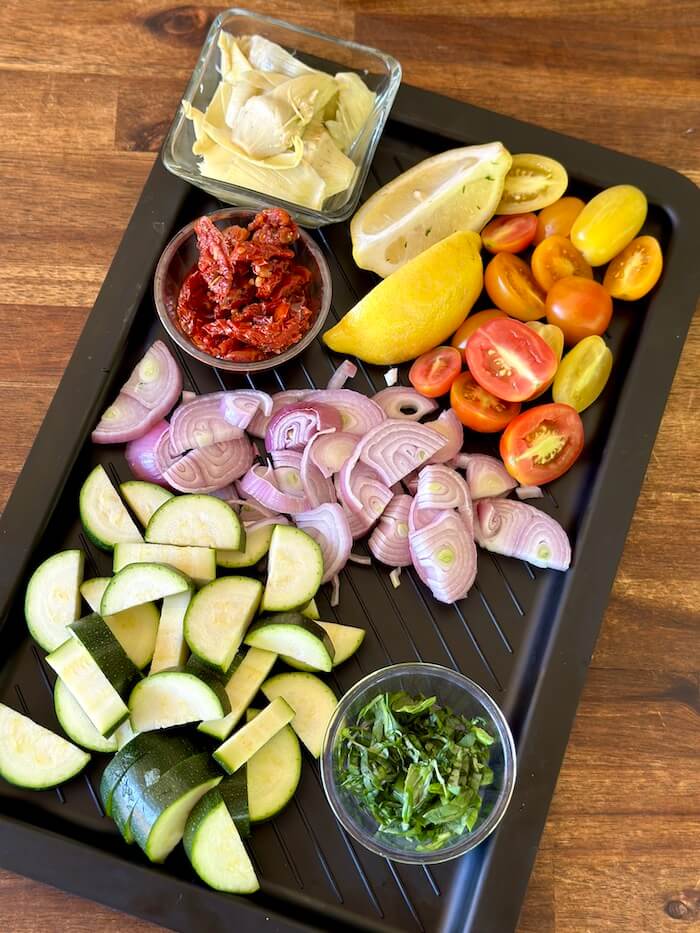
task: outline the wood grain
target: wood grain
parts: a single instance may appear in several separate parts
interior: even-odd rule
[[[699,656],[697,645],[700,593],[697,555],[700,481],[697,419],[700,325],[696,319],[682,358],[622,560],[555,795],[519,927],[521,933],[672,933],[683,920],[700,930]],[[0,235],[0,433],[0,505],[5,503],[114,253],[217,5],[171,5],[153,0],[45,0],[39,5],[7,0],[0,7],[0,183],[4,221]],[[461,6],[450,0],[288,0],[283,5],[253,2],[248,7],[386,48],[401,60],[406,81],[662,163],[700,180],[700,68],[700,5],[694,0],[580,0],[572,5],[550,0],[474,0]],[[145,931],[149,925],[0,871],[0,928],[17,933],[46,929],[76,933],[89,930]]]

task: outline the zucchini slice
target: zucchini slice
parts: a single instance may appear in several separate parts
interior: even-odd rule
[[[145,603],[114,615],[104,617],[104,621],[133,663],[140,669],[145,668],[152,659],[154,651],[159,619],[159,613],[154,603]],[[80,588],[81,594],[93,611],[99,613],[102,596],[110,581],[110,577],[96,577],[83,582]]]
[[[218,579],[207,585],[194,596],[186,612],[184,623],[185,638],[192,653],[207,663],[227,672],[259,605],[263,590],[262,584],[253,578],[232,576]]]
[[[279,813],[291,800],[298,786],[301,777],[302,757],[299,741],[291,726],[286,725],[249,759],[246,765],[248,800],[248,809],[251,822],[258,822],[270,819]],[[248,709],[246,715],[249,722],[259,714],[258,710]]]
[[[231,711],[221,719],[205,721],[198,726],[198,730],[223,742],[231,734],[273,667],[277,657],[274,653],[251,647],[245,655],[228,680],[225,688],[230,701]]]
[[[241,837],[246,838],[251,835],[248,797],[247,768],[241,768],[236,773],[225,777],[216,789],[219,794],[223,799]]]
[[[235,823],[218,787],[206,794],[191,812],[186,825],[183,841],[186,853],[196,873],[207,885],[219,891],[237,894],[249,894],[259,890],[259,883],[252,864]]]
[[[116,545],[114,551],[113,572],[117,573],[125,567],[131,564],[153,563],[167,565],[189,577],[198,586],[212,581],[216,575],[216,552],[210,548],[172,546],[168,545],[127,543]]]
[[[112,615],[134,606],[153,601],[190,589],[191,584],[188,578],[173,568],[158,563],[135,563],[125,567],[112,578],[103,595],[100,610],[102,615]]]
[[[105,674],[86,648],[76,637],[72,637],[46,657],[46,661],[61,679],[94,726],[104,736],[110,736],[114,731],[129,715],[128,708]]]
[[[246,531],[245,542],[245,548],[240,550],[225,550],[217,549],[216,554],[216,561],[218,565],[227,568],[241,568],[255,566],[268,552],[272,536],[274,525],[266,525]]]
[[[71,635],[65,628],[80,616],[80,596],[79,587],[83,577],[84,556],[81,550],[73,549],[60,552],[47,559],[35,570],[27,586],[24,608],[26,622],[31,635],[41,648],[48,652],[53,651]]]
[[[260,648],[290,657],[319,671],[330,671],[333,665],[334,649],[331,639],[319,624],[297,612],[288,612],[268,616],[260,619],[252,625],[245,637],[245,643],[250,646]]]
[[[153,514],[162,505],[173,497],[173,493],[154,483],[143,481],[127,481],[119,485],[119,491],[129,507],[145,529]]]
[[[317,623],[329,637],[334,647],[333,662],[334,668],[350,658],[359,648],[363,641],[366,633],[364,629],[333,623],[329,623],[318,620]],[[318,669],[311,666],[290,656],[281,655],[280,659],[289,666],[301,671],[313,671]]]
[[[320,585],[323,574],[323,559],[320,547],[309,535],[294,526],[276,525],[273,531],[268,558],[268,575],[262,602],[262,610],[272,612],[293,610],[306,605],[313,599]]]
[[[190,812],[202,797],[222,780],[222,776],[206,752],[183,760],[169,770],[151,787],[144,793],[132,811],[130,824],[135,840],[152,862],[162,863],[182,838]]]
[[[209,547],[219,549],[239,549],[243,542],[242,527],[238,516],[226,502],[214,496],[199,494],[190,494],[174,497],[163,504],[153,515],[146,528],[145,537],[147,542],[173,545]]]
[[[338,702],[332,690],[315,675],[307,673],[284,673],[272,677],[262,685],[261,690],[270,701],[280,698],[284,699],[295,712],[291,725],[297,735],[315,758],[320,757],[327,727]]]
[[[102,753],[113,753],[117,751],[118,747],[116,732],[109,738],[105,738],[96,728],[61,679],[57,677],[54,688],[54,706],[57,719],[68,738],[83,748]]]
[[[139,733],[210,719],[219,718],[225,716],[227,699],[222,686],[220,694],[213,683],[206,683],[193,673],[182,670],[178,671],[166,670],[142,680],[133,690],[129,699],[130,716],[132,728]]]
[[[182,666],[185,662],[189,653],[184,636],[184,620],[186,611],[192,597],[192,589],[166,597],[163,601],[150,671],[152,675],[169,668]]]
[[[171,742],[173,737],[164,733],[156,732],[136,734],[118,751],[107,765],[104,771],[100,782],[99,795],[107,815],[111,816],[113,793],[119,782],[133,764],[146,754],[154,750],[163,749]]]
[[[248,723],[236,732],[213,752],[213,756],[230,775],[243,765],[278,732],[294,718],[294,710],[280,696],[263,709],[255,719]]]
[[[315,599],[311,599],[308,604],[299,610],[301,614],[313,620],[318,621],[320,618],[320,613],[319,613]]]
[[[91,759],[89,754],[66,740],[5,705],[0,703],[0,775],[9,782],[18,786],[38,790],[54,787],[77,775]]]
[[[86,648],[119,695],[123,697],[127,695],[133,683],[141,677],[139,670],[129,658],[111,630],[97,613],[93,613],[71,624],[70,628],[74,635]]]
[[[80,518],[88,538],[99,548],[110,552],[118,542],[141,542],[143,538],[109,479],[101,464],[93,469],[82,486],[79,497]]]

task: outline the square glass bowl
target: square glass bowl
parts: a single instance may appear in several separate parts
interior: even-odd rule
[[[235,37],[258,34],[280,45],[310,66],[332,74],[338,71],[355,71],[376,94],[375,107],[348,155],[357,166],[353,182],[348,189],[328,199],[321,210],[315,210],[245,188],[206,177],[199,172],[198,157],[191,152],[195,140],[193,127],[180,106],[167,136],[162,152],[163,162],[169,171],[227,203],[255,209],[272,205],[283,207],[301,226],[316,227],[346,220],[354,213],[377,145],[401,80],[401,67],[393,57],[370,47],[333,37],[241,9],[230,9],[220,14],[212,23],[184,97],[195,108],[205,110],[219,82],[219,51],[217,43],[220,31],[226,31]]]

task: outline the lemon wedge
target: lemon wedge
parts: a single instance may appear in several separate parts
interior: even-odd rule
[[[386,277],[425,250],[456,231],[480,231],[494,214],[502,195],[505,177],[511,167],[511,156],[499,141],[490,144],[449,150],[419,163],[377,191],[356,213],[351,223],[351,231],[354,261],[361,267]]]
[[[479,235],[473,232],[456,232],[423,252],[376,286],[342,318],[338,324],[324,335],[324,342],[334,351],[355,356],[367,362],[382,365],[393,364],[412,359],[446,340],[462,322],[481,292],[483,277]]]

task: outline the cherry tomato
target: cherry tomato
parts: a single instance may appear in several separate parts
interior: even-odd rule
[[[451,341],[451,345],[464,353],[469,339],[474,331],[489,321],[498,318],[507,318],[507,314],[499,309],[487,309],[472,314],[468,317],[465,320],[455,333]]]
[[[500,203],[496,210],[496,214],[518,214],[543,208],[558,200],[563,194],[568,184],[568,177],[564,166],[555,160],[543,155],[533,154],[517,154],[512,157],[511,167],[506,177]]]
[[[481,387],[469,372],[464,372],[454,381],[450,390],[450,404],[463,425],[481,433],[492,433],[500,431],[520,412],[520,402],[504,402]]]
[[[495,218],[487,224],[481,232],[483,246],[490,252],[495,254],[500,252],[517,253],[525,249],[533,240],[537,226],[537,216],[532,213],[524,213],[511,216],[503,216]]]
[[[564,347],[564,336],[561,328],[555,325],[541,323],[536,321],[527,322],[526,326],[530,328],[542,338],[550,347],[553,351],[559,364],[562,358]],[[553,379],[548,384],[534,394],[531,399],[538,398],[552,386]]]
[[[553,387],[553,398],[555,402],[571,405],[578,413],[591,405],[599,396],[606,384],[610,375],[613,360],[612,353],[600,336],[592,335],[581,340],[562,360],[555,377]]]
[[[554,376],[558,362],[554,353],[545,341],[531,329],[518,321],[496,319],[478,329],[469,340],[466,351],[467,364],[471,373],[479,384],[497,397],[509,401],[521,401],[529,398],[549,382]]]
[[[460,373],[462,362],[461,354],[455,348],[447,346],[440,346],[423,354],[414,361],[409,372],[409,380],[417,391],[428,397],[437,397],[447,393],[456,377]]]
[[[574,221],[585,205],[581,199],[574,197],[563,197],[546,208],[539,213],[534,243],[538,244],[548,237],[555,235],[568,236]]]
[[[574,276],[558,279],[548,292],[546,302],[547,321],[560,327],[563,332],[566,343],[572,345],[592,334],[602,335],[609,325],[613,312],[612,300],[606,290],[596,281]]]
[[[660,245],[657,239],[651,236],[642,236],[635,239],[612,260],[605,273],[603,285],[612,297],[624,300],[636,300],[647,294],[655,285],[660,277],[663,265],[663,258]]]
[[[544,317],[545,294],[535,280],[528,264],[519,257],[506,253],[498,253],[490,261],[485,271],[484,284],[489,297],[497,307],[521,321],[535,320]]]
[[[584,438],[583,426],[579,415],[571,406],[555,403],[549,403],[531,408],[517,416],[506,428],[500,440],[500,454],[509,473],[522,485],[539,485],[553,480],[564,474],[578,458],[582,450]]]
[[[593,275],[591,267],[566,236],[552,235],[540,243],[535,249],[531,258],[531,266],[535,280],[546,293],[551,288],[555,281],[568,276],[577,276],[592,279]]]
[[[629,244],[639,232],[646,218],[647,210],[647,200],[642,191],[632,185],[618,185],[602,191],[587,203],[573,224],[570,233],[571,241],[589,263],[593,266],[601,265],[611,260]]]

